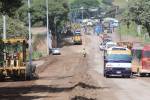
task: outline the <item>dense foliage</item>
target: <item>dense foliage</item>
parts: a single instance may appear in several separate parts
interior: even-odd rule
[[[27,14],[29,10],[31,13],[31,18],[32,26],[46,26],[46,0],[31,0],[31,8],[30,10],[28,9],[27,0],[0,0],[0,13],[3,15],[9,16],[7,20],[7,35],[8,33],[15,34],[22,34],[26,33],[25,30],[26,29],[27,29],[22,22],[24,22],[27,27],[28,24],[28,16]],[[49,22],[51,31],[54,33],[59,29],[61,29],[64,25],[64,21],[66,21],[68,17],[69,7],[68,9],[68,4],[67,0],[49,0],[49,4],[48,2],[49,8]],[[0,31],[2,34],[2,18],[0,18],[1,22],[0,27],[1,28]]]
[[[80,11],[83,11],[83,17],[86,18],[93,17],[97,17],[98,13],[100,10],[100,6],[101,2],[97,0],[75,0],[70,3],[71,14],[70,14],[72,19],[76,20],[77,19],[81,19],[82,17],[82,12]],[[93,11],[93,9],[98,9],[98,11]]]
[[[15,15],[15,11],[19,9],[18,8],[22,6],[23,4],[23,0],[0,0],[0,13],[10,16],[14,16]]]
[[[59,26],[61,26],[61,23],[65,20],[67,20],[69,10],[68,6],[67,1],[63,0],[49,0],[49,19],[50,29],[53,31],[55,31],[56,25]],[[37,26],[43,25],[42,26],[46,24],[46,7],[45,0],[32,0],[32,6],[30,12],[31,10],[32,20],[31,18],[32,22],[32,25]],[[27,20],[28,20],[26,16],[27,16],[28,11],[27,4],[23,5],[19,10],[18,9],[17,16],[19,19],[27,24]]]
[[[99,7],[100,6],[100,2],[97,0],[74,0],[71,4],[72,9],[73,8],[77,8],[84,7],[85,9],[93,7]]]
[[[7,23],[6,24],[7,28],[6,26],[7,34],[7,39],[9,37],[13,37],[20,36],[23,37],[21,36],[28,37],[27,32],[28,34],[27,28],[23,25],[25,24],[20,21],[16,19],[13,19],[7,16],[6,19],[7,19],[6,21]],[[3,22],[3,21],[1,17],[0,18],[0,31],[2,34],[3,30],[3,24],[2,26]]]
[[[150,37],[150,1],[148,0],[134,0],[133,2],[132,0],[132,4],[131,2],[129,6],[128,16],[131,16],[127,19],[131,19],[131,21],[133,21],[139,25],[143,25],[147,30],[149,34]]]
[[[114,0],[102,0],[102,2],[108,5],[112,5],[112,4]]]
[[[24,35],[26,36],[27,32],[27,28],[23,25],[25,24],[23,23],[17,19],[14,19],[15,17],[16,12],[18,9],[19,8],[23,5],[23,0],[0,0],[0,11],[1,15],[3,15],[7,16],[6,19],[6,25],[7,29],[6,27],[7,36],[8,38],[11,34],[12,37],[12,35],[19,36],[17,35],[21,36],[25,36]],[[0,33],[3,33],[3,23],[2,16],[0,16]]]

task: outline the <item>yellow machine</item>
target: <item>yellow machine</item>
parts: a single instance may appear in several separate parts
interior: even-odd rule
[[[74,44],[82,44],[82,40],[81,33],[80,31],[75,31],[74,36],[73,34],[73,38]]]
[[[81,35],[77,34],[73,36],[74,45],[75,44],[82,44],[82,42]]]
[[[1,51],[0,56],[0,80],[5,79],[5,77],[9,77],[15,80],[21,79],[22,80],[31,79],[31,76],[32,78],[34,71],[35,73],[35,66],[28,65],[26,61],[27,54],[26,50],[27,51],[28,44],[26,39],[22,38],[11,38],[9,39],[8,39],[0,41],[0,53]]]

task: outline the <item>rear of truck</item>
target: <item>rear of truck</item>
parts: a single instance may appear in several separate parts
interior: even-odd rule
[[[77,32],[79,33],[76,32],[73,37],[73,40],[74,44],[82,44],[82,42],[81,33]]]
[[[142,56],[141,63],[142,65],[140,69],[140,72],[139,72],[141,76],[149,75],[150,77],[150,45],[145,45],[142,51]]]
[[[82,40],[80,35],[75,35],[73,38],[74,44],[82,44]]]

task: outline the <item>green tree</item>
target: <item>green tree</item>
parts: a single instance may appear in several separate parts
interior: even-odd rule
[[[24,0],[0,0],[0,14],[5,15],[7,20],[6,19],[6,24],[7,28],[6,26],[7,37],[11,36],[10,35],[16,36],[20,35],[18,36],[26,36],[27,32],[27,28],[23,25],[25,24],[16,19],[12,19],[15,18],[16,11],[22,6],[24,2],[22,1]],[[3,25],[2,16],[0,16],[0,33],[4,32],[3,31]]]
[[[108,5],[112,5],[112,4],[114,0],[102,0],[103,3]]]
[[[99,7],[100,6],[100,2],[97,0],[74,0],[71,4],[71,8],[77,8],[84,7],[86,9],[94,7]]]
[[[68,21],[68,15],[69,11],[68,2],[67,0],[49,0],[49,28],[51,31],[54,38],[55,36],[58,40],[60,36],[60,34],[59,34],[62,28],[63,27],[65,26],[64,23],[67,19]],[[45,0],[32,0],[31,6],[31,10],[30,8],[32,19],[31,17],[32,25],[35,26],[39,26],[44,25],[45,27],[46,23],[46,9]],[[28,10],[27,4],[25,4],[18,10],[17,14],[17,18],[19,18],[19,19],[27,24],[28,24],[28,20],[26,16],[27,16]]]
[[[0,13],[5,14],[3,15],[14,16],[16,10],[19,10],[17,9],[23,5],[23,0],[0,0]]]
[[[132,18],[132,22],[133,21],[138,24],[141,25],[143,25],[147,30],[149,34],[150,37],[150,27],[149,29],[150,25],[150,9],[149,11],[150,7],[150,1],[148,0],[135,0],[129,7],[129,12],[130,16],[132,16],[131,20]]]
[[[84,9],[83,10],[83,14],[84,18],[95,17],[97,17],[97,14],[99,13],[91,11],[91,9],[95,8],[93,9],[97,8],[96,9],[98,8],[98,12],[100,7],[101,2],[97,0],[75,0],[71,2],[70,5],[71,13],[71,17],[75,19],[77,18],[81,18],[82,16],[81,9],[79,8],[83,7]]]
[[[12,37],[13,36],[14,37],[19,36],[23,37],[21,36],[28,37],[27,35],[28,31],[26,27],[25,27],[23,22],[22,22],[17,19],[13,19],[7,16],[6,19],[7,19],[6,22],[7,22],[6,25],[7,27],[6,28],[7,32],[6,30],[7,34],[7,38]],[[3,21],[1,17],[0,18],[0,30],[1,34],[3,31],[3,24],[2,26]]]
[[[57,25],[59,24],[60,26],[61,22],[62,21],[67,20],[69,10],[68,5],[66,0],[49,0],[49,20],[50,28],[53,32],[55,29],[56,23],[55,23],[57,20]],[[45,0],[44,1],[42,0],[32,0],[32,6],[30,12],[31,10],[32,21],[32,25],[33,25],[39,22],[43,22],[42,23],[44,26],[46,23],[46,9]],[[23,21],[27,24],[28,21],[26,20],[28,20],[26,16],[27,16],[28,10],[27,4],[23,4],[25,5],[23,6],[19,9],[17,13],[17,17],[22,21]]]
[[[44,1],[42,0],[32,0],[31,5],[31,9],[30,10],[32,18],[31,19],[32,25],[34,25],[40,22],[42,22],[42,26],[43,24],[43,23],[46,17],[46,11],[45,4],[45,0]],[[18,9],[17,14],[16,12],[16,17],[27,24],[25,25],[28,25],[28,17],[27,16],[29,9],[28,10],[27,0],[26,1],[22,7]]]

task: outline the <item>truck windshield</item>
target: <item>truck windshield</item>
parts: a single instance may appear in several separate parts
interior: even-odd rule
[[[131,61],[132,59],[133,58],[129,55],[125,54],[111,54],[107,56],[106,59],[108,61]]]
[[[144,57],[150,58],[150,51],[144,51],[143,56]]]

